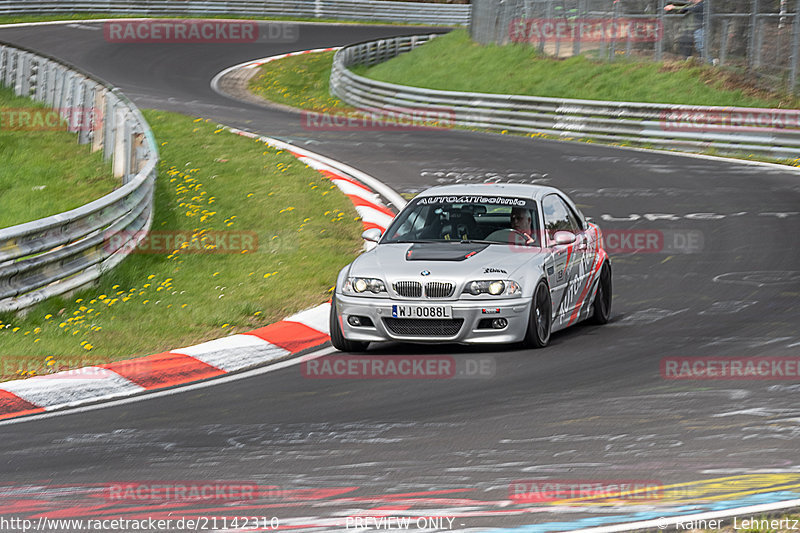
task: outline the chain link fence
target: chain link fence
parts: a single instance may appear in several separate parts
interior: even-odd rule
[[[798,58],[800,50],[800,0],[490,0],[473,0],[470,30],[472,39],[483,44],[524,43],[536,48],[540,53],[555,57],[567,57],[584,53],[599,59],[613,60],[621,56],[651,59],[657,61],[695,57],[713,65],[739,67],[749,72],[754,78],[767,77],[774,83],[784,82],[788,90],[796,92],[798,88]]]

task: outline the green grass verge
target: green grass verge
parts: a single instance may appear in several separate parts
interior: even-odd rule
[[[330,86],[329,82],[334,52],[321,52],[287,57],[266,63],[259,68],[259,73],[251,78],[249,85],[251,92],[271,101],[303,109],[321,112],[347,112],[355,110],[330,94]]]
[[[667,63],[630,59],[621,59],[612,63],[592,60],[581,55],[567,59],[549,59],[537,55],[535,48],[527,45],[485,46],[472,42],[465,30],[454,30],[412,51],[370,68],[354,68],[355,72],[380,81],[436,89],[582,99],[701,105],[799,108],[800,98],[754,88],[746,77],[730,71],[685,61]]]
[[[173,349],[267,325],[292,313],[328,300],[338,270],[353,259],[361,247],[361,225],[352,204],[333,184],[286,152],[278,151],[252,139],[237,136],[203,120],[160,111],[144,111],[159,143],[162,160],[157,181],[153,230],[197,235],[203,232],[244,232],[257,234],[257,245],[243,253],[196,253],[196,239],[184,249],[156,254],[134,253],[94,287],[66,298],[48,299],[23,317],[0,315],[0,379],[19,377],[23,372],[46,371],[46,356],[54,356],[53,368],[76,367]]]
[[[54,130],[46,125],[50,119],[56,124],[57,117],[45,107],[29,99],[17,97],[9,89],[0,89],[0,187],[0,228],[27,222],[79,207],[112,191],[121,183],[112,176],[111,164],[103,161],[101,152],[91,153],[89,145],[78,145],[78,134],[67,132],[65,124]]]
[[[335,114],[348,115],[356,111],[329,93],[329,80],[333,51],[289,57],[267,63],[261,66],[258,74],[251,79],[249,89],[254,93],[268,100],[302,109]],[[623,147],[635,147],[655,149],[662,149],[643,143],[613,143],[596,141],[589,139],[558,137],[540,133],[516,134],[504,130],[498,133],[520,135],[548,139],[577,141]],[[737,155],[721,154],[711,148],[702,153],[724,157],[763,161],[800,167],[800,159],[777,159],[743,153]],[[415,51],[389,61],[398,61],[402,59],[435,44],[437,40],[450,38],[456,32],[440,37]],[[475,131],[494,131],[480,128],[456,126],[456,129]],[[367,69],[353,69],[359,73],[368,75],[380,65]],[[622,85],[634,82],[622,77],[616,81]],[[409,73],[401,83],[409,84],[413,74]],[[410,69],[418,69],[416,65]]]

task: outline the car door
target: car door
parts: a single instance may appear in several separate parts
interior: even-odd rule
[[[578,302],[582,284],[586,278],[585,258],[584,254],[587,247],[586,238],[582,231],[578,218],[564,200],[557,194],[551,194],[543,197],[542,204],[545,234],[547,246],[551,251],[552,265],[552,275],[548,265],[548,277],[550,284],[553,307],[556,315],[554,325],[568,321],[571,314]],[[559,231],[569,231],[577,238],[573,243],[566,245],[555,245],[554,234]]]

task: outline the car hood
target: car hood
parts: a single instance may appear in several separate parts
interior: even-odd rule
[[[518,246],[474,244],[468,246],[460,243],[436,243],[422,246],[418,244],[382,244],[358,257],[353,263],[350,270],[350,276],[381,277],[390,283],[397,280],[436,280],[465,281],[479,279],[512,279],[516,271],[525,265],[543,260],[544,254],[539,248],[526,248]]]

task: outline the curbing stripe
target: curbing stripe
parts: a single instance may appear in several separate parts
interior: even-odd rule
[[[293,354],[300,352],[307,349],[321,345],[329,340],[329,335],[299,322],[285,320],[247,333],[247,335],[254,335],[268,342],[286,350]]]
[[[387,228],[393,217],[389,216],[382,212],[378,211],[371,206],[356,206],[356,210],[359,214],[362,220],[362,225],[369,223],[377,225],[383,232]]]
[[[297,322],[329,335],[329,325],[328,321],[331,304],[332,303],[328,302],[318,306],[301,312],[284,319],[288,321]]]
[[[227,372],[232,372],[268,363],[284,357],[290,353],[285,350],[271,344],[253,335],[240,334],[214,340],[198,345],[171,351],[177,353],[193,357],[205,363]]]
[[[394,217],[394,213],[387,208],[365,199],[363,197],[345,193],[349,198],[356,208],[363,207],[367,208],[372,211],[376,211],[388,218],[389,223]]]
[[[167,387],[218,376],[226,372],[219,369],[190,356],[168,352],[102,365],[145,389],[150,390]]]
[[[4,384],[4,390],[13,394],[33,405],[48,410],[57,409],[85,402],[87,400],[96,400],[112,398],[142,392],[142,387],[120,376],[108,369],[100,367],[87,367],[76,370],[61,372],[45,376],[38,376],[27,379],[12,381]]]
[[[13,417],[45,412],[45,409],[37,406],[8,391],[0,390],[0,420]]]

